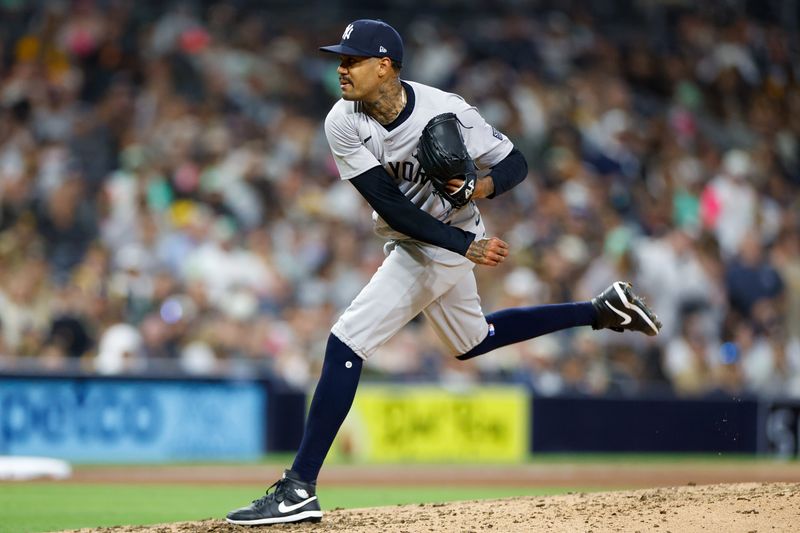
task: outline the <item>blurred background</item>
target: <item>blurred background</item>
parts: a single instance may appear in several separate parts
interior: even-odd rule
[[[0,370],[4,375],[176,377],[265,381],[305,393],[315,384],[330,327],[383,260],[381,241],[372,234],[371,209],[352,187],[338,178],[321,123],[338,96],[335,58],[317,52],[317,46],[337,42],[346,23],[359,17],[382,18],[401,31],[407,50],[401,77],[460,94],[515,143],[529,160],[529,178],[509,194],[480,204],[490,233],[511,242],[512,256],[498,269],[476,268],[484,312],[515,306],[590,299],[615,279],[629,279],[663,320],[664,330],[656,339],[581,328],[514,345],[463,364],[446,356],[423,319],[415,320],[366,364],[364,380],[385,383],[433,383],[455,386],[514,383],[538,397],[639,397],[657,394],[680,398],[800,398],[800,16],[796,2],[654,0],[461,2],[454,0],[360,2],[212,1],[151,2],[2,0],[0,10]]]
[[[166,2],[86,1],[36,2],[5,0],[0,8],[0,202],[0,332],[1,368],[79,369],[106,374],[147,372],[157,368],[212,375],[270,374],[303,388],[314,382],[329,327],[382,261],[380,241],[372,236],[369,208],[353,188],[338,179],[320,124],[338,94],[335,59],[316,52],[318,45],[338,41],[342,26],[360,16],[382,17],[399,29],[407,45],[403,77],[461,94],[516,143],[530,162],[530,178],[510,194],[481,204],[491,232],[512,242],[513,256],[499,269],[476,269],[485,312],[512,306],[588,299],[616,279],[630,279],[662,318],[665,331],[656,339],[579,329],[503,349],[468,364],[450,361],[423,320],[411,324],[366,365],[367,374],[398,381],[522,381],[541,393],[629,394],[664,387],[686,396],[716,392],[800,396],[800,176],[798,143],[800,132],[798,9],[793,2],[608,1],[604,2],[492,2],[466,10],[453,1],[377,5],[368,11],[345,2],[322,2],[301,10],[287,2]]]

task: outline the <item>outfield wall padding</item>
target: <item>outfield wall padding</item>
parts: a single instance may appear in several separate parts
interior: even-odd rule
[[[479,386],[448,389],[428,384],[365,386],[356,398],[356,418],[343,426],[347,444],[334,446],[350,453],[369,441],[373,453],[363,454],[363,460],[419,462],[449,460],[486,460],[498,454],[490,451],[501,444],[508,453],[498,460],[524,460],[511,438],[502,437],[510,427],[521,427],[524,449],[531,453],[718,453],[761,454],[789,458],[800,456],[800,401],[717,396],[703,399],[683,399],[667,395],[610,397],[538,396],[523,388],[507,386]],[[207,460],[252,460],[270,452],[293,452],[299,447],[308,403],[306,393],[272,380],[238,380],[191,378],[183,376],[103,377],[91,375],[8,375],[0,376],[0,455],[38,455],[80,462],[165,462]],[[505,389],[521,397],[527,409],[499,407]],[[454,443],[469,451],[484,442],[488,456],[473,453],[464,455]],[[505,416],[511,426],[502,425],[496,416]],[[362,404],[379,391],[378,400]],[[425,435],[430,435],[435,443],[425,444]]]
[[[532,453],[551,452],[569,453],[582,452],[634,452],[755,453],[758,449],[758,403],[752,399],[679,399],[670,397],[654,398],[643,397],[623,398],[555,397],[534,397],[532,401],[531,448]]]

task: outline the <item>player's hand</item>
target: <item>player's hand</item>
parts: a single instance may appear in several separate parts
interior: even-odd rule
[[[453,193],[460,189],[464,182],[464,180],[460,178],[452,178],[447,182],[446,186],[446,190],[451,193]]]
[[[466,257],[471,261],[479,265],[496,266],[503,262],[509,254],[509,245],[501,239],[495,237],[491,237],[473,241],[467,250]]]
[[[491,176],[486,176],[477,180],[475,190],[472,195],[471,199],[486,198],[494,192],[494,185]],[[460,189],[464,182],[464,180],[459,178],[453,178],[448,181],[446,186],[447,192],[454,193]]]

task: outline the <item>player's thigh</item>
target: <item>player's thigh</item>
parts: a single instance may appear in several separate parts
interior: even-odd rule
[[[335,335],[363,358],[368,357],[406,324],[442,295],[450,290],[455,282],[471,271],[471,266],[465,258],[443,249],[422,244],[406,242],[396,246],[389,254],[370,281],[347,308],[331,330]]]
[[[453,287],[433,302],[424,310],[424,314],[434,330],[451,355],[459,355],[465,353],[484,340],[488,332],[488,326],[481,308],[481,303],[474,274],[470,271],[467,275],[463,276]]]

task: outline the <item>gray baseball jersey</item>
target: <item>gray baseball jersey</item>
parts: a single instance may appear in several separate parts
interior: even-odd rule
[[[376,213],[372,213],[376,232],[391,241],[386,247],[387,257],[381,267],[336,323],[331,331],[362,358],[366,358],[420,312],[424,313],[443,342],[454,355],[466,352],[484,339],[488,330],[482,311],[472,268],[474,264],[459,254],[411,239],[389,227]],[[431,118],[445,112],[455,113],[463,125],[461,129],[467,149],[475,161],[480,176],[485,175],[512,151],[513,145],[510,140],[487,123],[474,107],[465,102],[460,96],[418,83],[404,81],[413,91],[414,108],[405,121],[390,131],[361,110],[361,103],[341,100],[334,105],[325,122],[326,136],[342,179],[350,179],[380,165],[392,176],[400,191],[415,205],[439,220],[476,234],[477,239],[485,237],[483,222],[474,201],[457,211],[434,193],[414,155],[422,130]]]
[[[421,132],[430,119],[439,114],[449,112],[455,113],[463,125],[461,129],[467,149],[474,160],[481,176],[507,156],[513,148],[511,141],[487,123],[473,106],[466,103],[460,96],[414,82],[405,82],[413,89],[415,98],[414,109],[406,121],[391,131],[360,110],[360,103],[341,100],[336,103],[326,118],[325,130],[341,179],[351,179],[378,165],[383,166],[395,180],[401,192],[418,207],[441,221],[452,221],[453,212],[450,206],[439,197],[432,193],[432,185],[424,179],[420,164],[414,156]],[[384,221],[374,214],[378,234],[386,238],[395,239],[406,237],[390,229]]]

